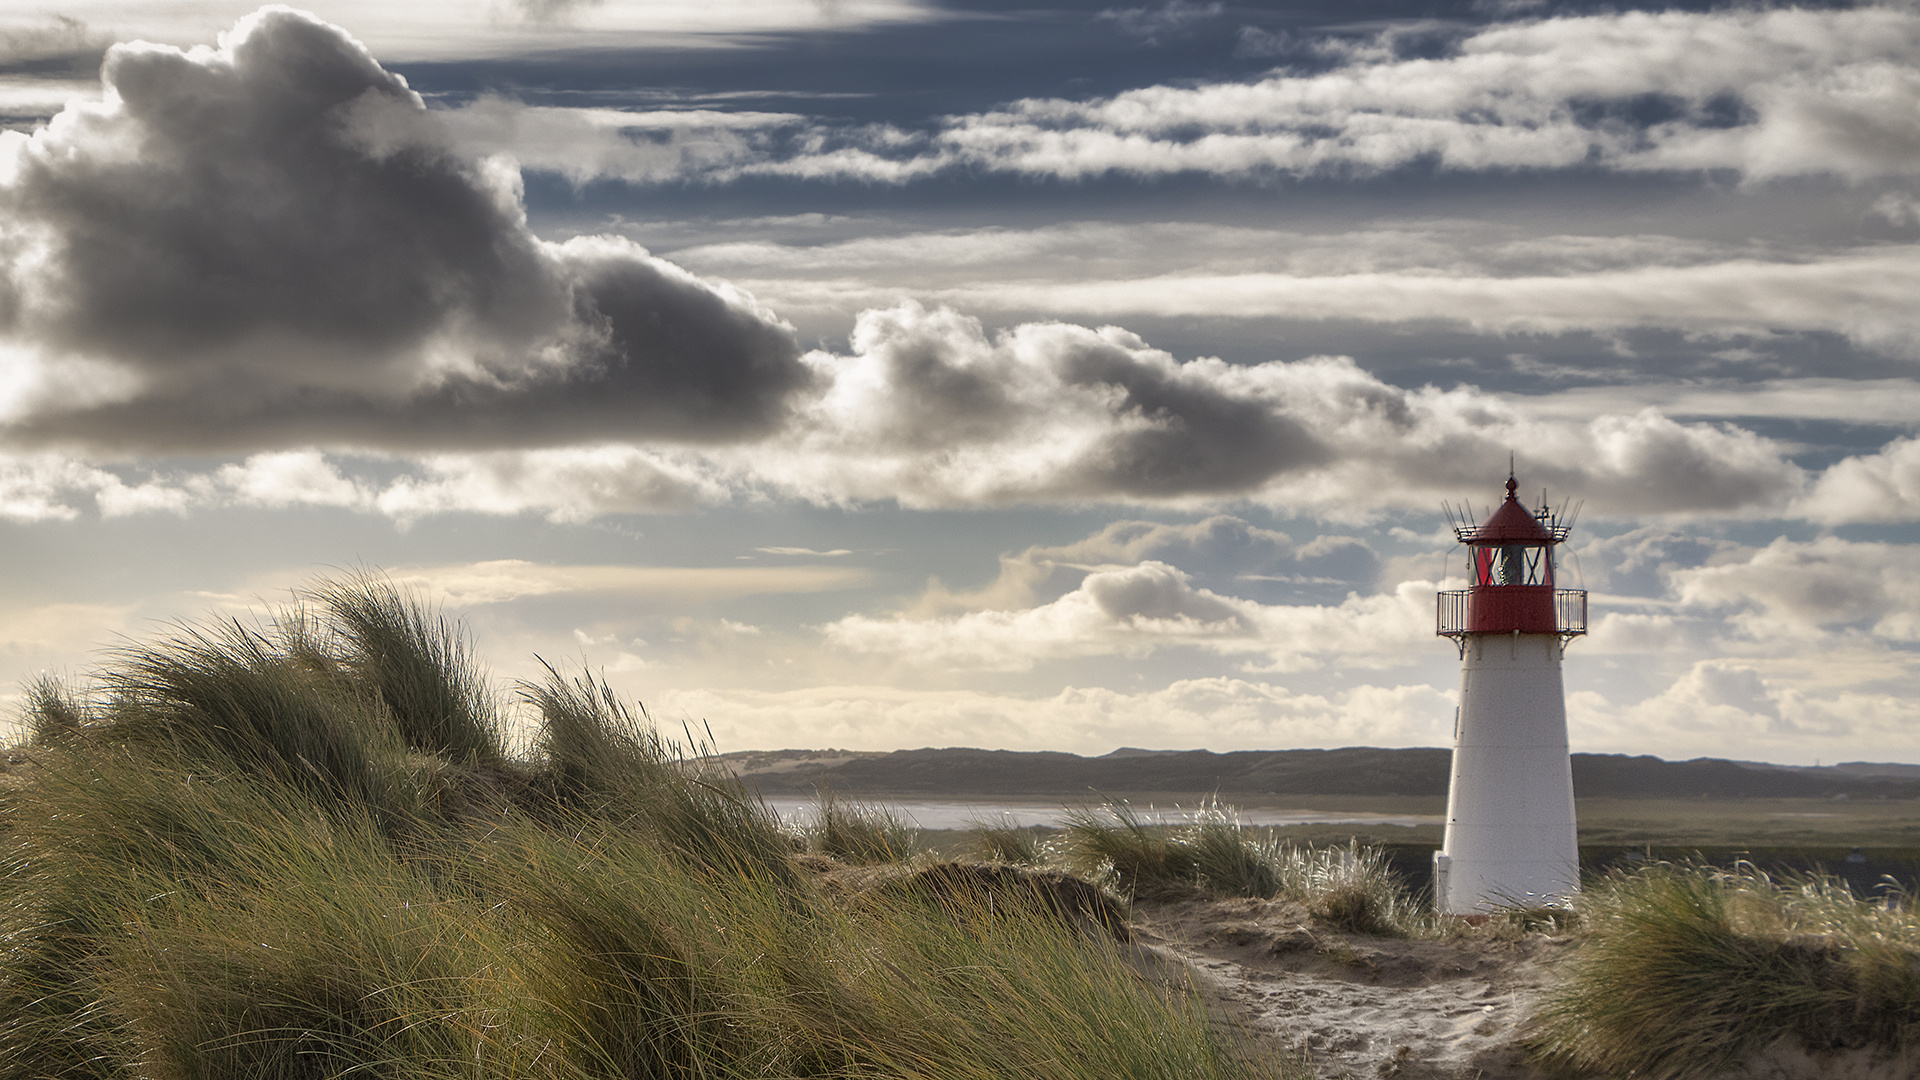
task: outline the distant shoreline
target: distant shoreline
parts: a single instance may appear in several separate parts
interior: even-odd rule
[[[1120,750],[1097,758],[1058,752],[954,748],[867,752],[828,750],[743,751],[715,757],[763,795],[809,795],[821,789],[857,797],[1102,801],[1108,797],[1196,800],[1214,795],[1256,806],[1260,800],[1348,796],[1445,799],[1451,752],[1442,748],[1351,748],[1232,752]],[[1785,766],[1707,758],[1672,762],[1649,756],[1573,754],[1575,797],[1642,799],[1748,799],[1761,798],[1899,800],[1920,799],[1920,765],[1854,762],[1830,766]]]

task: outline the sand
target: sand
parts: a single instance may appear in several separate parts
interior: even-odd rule
[[[1322,1077],[1477,1078],[1481,1080],[1530,1080],[1546,1076],[1528,1064],[1519,1045],[1520,1028],[1548,979],[1551,962],[1569,947],[1569,940],[1535,935],[1502,939],[1493,935],[1462,941],[1406,941],[1342,933],[1313,926],[1300,905],[1256,900],[1194,899],[1135,907],[1139,943],[1180,959],[1231,1022],[1284,1051],[1304,1054]]]
[[[1278,1052],[1306,1056],[1317,1076],[1331,1080],[1389,1077],[1407,1080],[1550,1080],[1553,1075],[1529,1062],[1521,1042],[1525,1023],[1540,995],[1553,980],[1555,964],[1575,946],[1571,938],[1486,931],[1449,941],[1408,941],[1342,933],[1313,925],[1300,905],[1283,902],[1198,898],[1135,905],[1135,942],[1170,966],[1181,966],[1213,1001],[1220,1016]],[[1716,1080],[1915,1080],[1920,1077],[1920,1051],[1893,1059],[1862,1051],[1814,1056],[1782,1043]]]

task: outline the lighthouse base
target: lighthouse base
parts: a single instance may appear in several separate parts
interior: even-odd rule
[[[1435,903],[1441,913],[1467,914],[1504,906],[1533,906],[1563,903],[1579,890],[1577,837],[1561,671],[1561,640],[1553,634],[1474,635],[1466,641],[1444,844],[1435,858]]]

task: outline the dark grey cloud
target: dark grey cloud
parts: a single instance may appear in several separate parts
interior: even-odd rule
[[[58,366],[71,359],[105,365],[106,382],[78,395],[57,378],[7,428],[16,443],[58,440],[129,449],[191,449],[335,442],[385,446],[551,444],[617,436],[686,440],[737,439],[770,430],[808,378],[790,329],[739,293],[710,285],[622,240],[541,241],[526,227],[515,169],[457,155],[417,96],[343,31],[288,8],[266,8],[242,21],[217,52],[122,44],[109,51],[102,78],[114,92],[102,106],[71,107],[20,149],[16,177],[0,189],[9,225],[0,236],[0,327]]]
[[[1082,472],[1088,482],[1124,495],[1143,497],[1233,493],[1255,489],[1273,477],[1327,462],[1334,455],[1299,422],[1263,403],[1222,393],[1222,388],[1176,367],[1145,361],[1133,351],[1102,343],[1074,349],[1061,359],[1063,380],[1073,386],[1119,393],[1116,412],[1150,421],[1150,426],[1126,428],[1107,437],[1103,451],[1090,456]]]
[[[43,26],[0,31],[0,73],[56,77],[92,76],[96,73],[108,42],[83,21],[68,16],[54,15]]]
[[[579,12],[600,6],[603,0],[514,0],[513,6],[525,20],[537,23],[562,23],[570,19]]]
[[[1601,414],[1585,420],[1536,416],[1524,405],[1470,388],[1394,387],[1341,356],[1237,366],[1208,356],[1182,362],[1119,327],[1092,328],[1056,322],[1026,324],[988,336],[976,318],[910,303],[861,313],[848,355],[810,353],[808,360],[832,388],[806,408],[790,446],[754,459],[752,468],[768,482],[800,497],[828,501],[891,499],[918,506],[1114,501],[1169,502],[1198,506],[1238,497],[1346,521],[1363,520],[1383,506],[1425,503],[1473,490],[1514,455],[1527,482],[1583,496],[1598,513],[1741,513],[1784,508],[1806,481],[1781,444],[1732,425],[1678,422],[1652,409]]]
[[[978,321],[948,309],[929,310],[912,302],[861,314],[848,357],[814,356],[835,386],[813,418],[814,432],[837,455],[866,455],[895,473],[880,498],[904,492],[942,503],[963,489],[967,501],[1174,499],[1251,493],[1281,475],[1301,473],[1332,460],[1333,452],[1295,415],[1239,385],[1232,370],[1215,360],[1183,364],[1124,330],[1049,323],[1024,325],[988,338]]]

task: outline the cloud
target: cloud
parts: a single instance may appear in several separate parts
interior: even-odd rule
[[[1016,554],[1002,555],[997,579],[976,591],[954,592],[935,579],[907,613],[918,618],[984,609],[1011,610],[1030,607],[1074,588],[1090,571],[1126,568],[1152,560],[1177,566],[1196,579],[1220,581],[1223,585],[1247,580],[1284,581],[1336,581],[1343,584],[1370,585],[1379,563],[1365,542],[1345,536],[1324,536],[1298,547],[1287,534],[1253,525],[1233,515],[1214,515],[1193,523],[1177,524],[1132,520],[1116,520],[1085,539],[1070,544],[1032,546]]]
[[[1161,646],[1191,644],[1238,652],[1258,648],[1256,633],[1245,604],[1193,586],[1187,574],[1165,563],[1147,562],[1131,568],[1088,573],[1077,589],[1048,604],[1020,611],[985,610],[937,619],[846,617],[825,627],[830,642],[853,652],[893,654],[912,664],[1007,671],[1028,671],[1038,660],[1077,656],[1144,655]]]
[[[1412,48],[1399,27],[1365,38],[1331,38],[1309,43],[1251,28],[1241,33],[1241,55],[1312,54],[1312,63],[1249,81],[1150,86],[1091,100],[1024,98],[992,110],[946,117],[933,132],[815,122],[759,146],[755,154],[692,154],[682,177],[726,181],[754,175],[903,184],[949,170],[996,171],[1074,180],[1110,174],[1150,177],[1189,171],[1252,181],[1281,176],[1365,176],[1416,166],[1465,171],[1603,168],[1628,172],[1732,171],[1749,180],[1832,175],[1855,181],[1920,173],[1920,80],[1909,61],[1920,41],[1920,14],[1896,5],[1829,10],[1732,8],[1708,12],[1644,11],[1522,19],[1446,34],[1438,56],[1428,33]],[[1219,4],[1174,3],[1103,11],[1122,30],[1154,42],[1225,12]]]
[[[579,184],[602,179],[616,179],[632,183],[659,183],[744,165],[765,155],[783,135],[812,127],[807,118],[794,114],[698,109],[632,111],[527,105],[496,94],[483,94],[467,105],[435,111],[431,116],[443,136],[468,156],[508,155],[522,169],[560,174]]]
[[[851,615],[824,627],[829,642],[849,651],[890,655],[915,666],[1023,672],[1042,660],[1095,656],[1146,656],[1160,649],[1183,647],[1245,658],[1248,670],[1297,671],[1316,669],[1332,658],[1349,667],[1389,667],[1428,660],[1421,650],[1432,643],[1435,586],[1428,582],[1404,582],[1388,593],[1350,596],[1339,605],[1265,605],[1195,586],[1190,575],[1169,564],[1151,560],[1128,567],[1087,572],[1076,588],[1050,602],[1018,610],[991,608],[930,617],[910,614],[887,618]]]
[[[1205,746],[1219,751],[1283,747],[1428,746],[1444,744],[1451,726],[1452,696],[1428,686],[1358,685],[1330,695],[1299,693],[1283,685],[1258,680],[1220,677],[1182,680],[1144,693],[1072,686],[1044,698],[968,690],[911,690],[880,686],[824,686],[791,691],[683,690],[658,694],[656,714],[707,720],[721,746],[837,747],[871,749],[965,744],[1099,754],[1121,746]]]
[[[512,6],[520,12],[523,18],[536,23],[564,23],[580,13],[599,7],[604,0],[512,0]]]
[[[1741,558],[1724,559],[1712,565],[1671,572],[1679,602],[1700,608],[1725,611],[1748,633],[1761,640],[1812,638],[1850,629],[1891,641],[1920,641],[1920,549],[1912,545],[1861,542],[1828,536],[1804,543],[1781,537]]]
[[[1877,453],[1846,458],[1826,468],[1798,506],[1800,512],[1813,520],[1827,523],[1860,522],[1902,522],[1920,519],[1920,440],[1905,437],[1888,444]]]
[[[768,489],[820,502],[888,499],[924,507],[1083,500],[1199,505],[1234,496],[1348,520],[1363,519],[1386,505],[1431,504],[1436,495],[1476,490],[1514,447],[1528,481],[1579,494],[1607,513],[1752,513],[1780,509],[1804,481],[1779,444],[1731,426],[1676,423],[1654,410],[1579,423],[1534,421],[1520,407],[1473,389],[1399,388],[1336,356],[1238,366],[1207,357],[1181,362],[1116,326],[1095,329],[1059,323],[1025,323],[989,338],[977,320],[909,303],[860,316],[849,355],[809,354],[808,359],[831,389],[809,405],[787,437],[735,460]]]
[[[1258,82],[1146,88],[1092,101],[1028,99],[994,112],[956,118],[938,140],[939,152],[971,166],[1065,177],[1198,171],[1229,175],[1371,173],[1429,160],[1442,169],[1568,168],[1595,165],[1629,171],[1731,169],[1753,178],[1825,174],[1856,178],[1913,174],[1920,165],[1920,80],[1906,64],[1920,38],[1920,16],[1895,7],[1833,11],[1732,9],[1708,13],[1638,12],[1533,20],[1490,27],[1462,38],[1448,56],[1400,57],[1389,34],[1351,46],[1345,63],[1315,74],[1274,73]]]
[[[1920,748],[1920,708],[1915,708],[1915,672],[1911,666],[1880,665],[1876,680],[1808,679],[1776,662],[1756,663],[1736,658],[1710,658],[1689,662],[1667,687],[1640,701],[1621,703],[1589,690],[1568,694],[1569,726],[1576,748],[1629,753],[1657,753],[1670,758],[1706,756],[1807,763],[1815,760],[1902,760]],[[1845,657],[1810,657],[1815,664],[1845,661]]]
[[[538,513],[554,521],[580,521],[611,514],[684,509],[696,505],[729,501],[733,491],[713,478],[696,463],[636,446],[605,445],[533,451],[430,455],[420,460],[416,469],[393,480],[375,499],[376,508],[404,523],[424,516],[452,512],[473,512],[498,515]]]
[[[1752,667],[1738,662],[1704,661],[1694,664],[1684,675],[1660,694],[1635,706],[1636,718],[1668,725],[1682,731],[1710,731],[1723,736],[1739,732],[1763,733],[1779,729],[1782,722],[1778,703],[1770,694],[1760,674]]]
[[[862,315],[847,355],[816,351],[803,357],[814,392],[795,399],[784,427],[730,444],[593,440],[595,409],[616,410],[619,401],[578,407],[580,445],[462,452],[328,454],[299,465],[317,486],[243,476],[281,459],[258,456],[202,474],[55,464],[54,457],[13,456],[19,514],[61,516],[90,496],[109,512],[305,502],[376,510],[405,523],[436,512],[541,513],[555,521],[770,498],[842,506],[888,501],[916,508],[1098,503],[1202,509],[1241,499],[1348,523],[1481,490],[1514,449],[1525,482],[1584,498],[1591,513],[1750,517],[1781,513],[1806,484],[1784,445],[1733,425],[1677,422],[1652,409],[1580,420],[1532,416],[1525,404],[1469,388],[1397,388],[1340,356],[1237,365],[1210,358],[1181,361],[1120,328],[1031,322],[989,336],[976,319],[910,304]],[[1273,573],[1352,578],[1372,562],[1368,551],[1330,541]],[[699,416],[702,374],[662,387],[658,395]],[[321,459],[337,476],[318,477]]]
[[[1078,222],[1031,230],[934,231],[827,241],[734,241],[682,249],[674,257],[709,272],[728,276],[789,313],[850,317],[861,308],[891,306],[906,297],[972,312],[1045,312],[1051,316],[1108,319],[1213,317],[1254,320],[1340,321],[1407,332],[1437,325],[1496,335],[1608,334],[1649,329],[1680,331],[1706,347],[1713,339],[1736,340],[1754,350],[1740,366],[1764,370],[1771,339],[1788,334],[1838,333],[1858,346],[1899,357],[1919,357],[1920,323],[1903,299],[1920,286],[1920,246],[1890,243],[1798,249],[1747,241],[1718,243],[1667,235],[1536,234],[1510,224],[1427,222],[1314,234],[1291,230],[1157,222],[1130,224]],[[1661,388],[1694,400],[1717,394],[1712,386],[1682,385]],[[1615,386],[1594,391],[1628,396],[1632,389]]]
[[[423,589],[454,608],[504,603],[529,598],[572,594],[615,595],[678,604],[714,601],[754,595],[822,592],[856,587],[869,580],[866,570],[852,567],[643,567],[600,565],[544,565],[521,560],[495,560],[476,563],[431,567],[396,568],[389,575],[396,584]]]
[[[1205,357],[1182,361],[1120,327],[1032,321],[993,334],[959,311],[909,302],[861,313],[845,351],[800,352],[791,329],[740,289],[706,281],[618,237],[585,237],[549,244],[528,231],[513,168],[460,152],[460,126],[489,116],[486,102],[453,116],[434,112],[342,31],[285,8],[248,16],[213,49],[122,44],[109,51],[104,101],[71,106],[35,134],[0,137],[0,436],[16,448],[9,515],[62,516],[90,497],[106,515],[231,506],[327,505],[387,514],[402,522],[445,511],[543,514],[555,520],[763,498],[936,507],[1100,502],[1197,508],[1239,498],[1349,521],[1461,491],[1517,446],[1529,480],[1583,495],[1597,512],[1747,515],[1780,511],[1805,485],[1783,445],[1733,426],[1679,423],[1654,410],[1562,420],[1473,389],[1397,388],[1337,356],[1241,365]],[[1763,319],[1849,319],[1869,333],[1876,312],[1904,310],[1903,249],[1867,255],[1826,289],[1803,273],[1759,289],[1683,244],[1636,238],[1588,246],[1584,264],[1615,281],[1477,280],[1410,271],[1386,240],[1368,258],[1404,264],[1385,278],[1354,265],[1341,279],[1246,276],[1128,284],[1187,313],[1286,297],[1295,316],[1358,317],[1357,302],[1436,319],[1463,312],[1488,328],[1569,329],[1672,303],[1728,312],[1696,324],[1731,331]],[[247,455],[200,473],[47,463],[31,450],[72,447],[100,460],[151,451]],[[1112,299],[1096,285],[1030,288],[1029,303],[1098,307]],[[1366,554],[1350,546],[1328,563],[1318,577],[1361,572]],[[1610,268],[1653,247],[1670,263],[1645,272]],[[619,133],[619,115],[575,118]],[[1538,262],[1547,256],[1507,251],[1487,258]]]
[[[1327,451],[1295,416],[1222,386],[1225,364],[1181,363],[1123,330],[1040,323],[1017,327],[990,341],[976,319],[911,303],[862,315],[852,336],[852,354],[813,353],[807,358],[830,389],[810,405],[790,435],[791,445],[753,460],[753,470],[767,480],[821,500],[891,498],[918,505],[1110,498],[1173,499],[1254,490],[1273,476],[1325,462]]]
[[[1167,0],[1159,5],[1133,8],[1107,8],[1098,13],[1097,19],[1113,22],[1125,34],[1143,39],[1148,44],[1159,44],[1163,38],[1184,35],[1193,25],[1217,19],[1225,10],[1225,5],[1219,2],[1197,3],[1190,0]]]
[[[240,21],[216,49],[118,44],[106,56],[104,102],[72,105],[32,135],[0,134],[0,326],[11,345],[5,436],[17,445],[58,443],[127,450],[206,450],[312,445],[436,448],[582,443],[618,436],[685,441],[749,438],[777,426],[809,377],[789,328],[738,290],[709,284],[625,241],[598,236],[550,245],[527,230],[516,174],[508,164],[465,159],[417,96],[341,30],[289,9],[268,7]],[[94,369],[90,395],[71,394],[77,364]]]
[[[47,78],[59,78],[65,76],[92,76],[108,43],[104,36],[91,29],[85,22],[65,15],[53,15],[40,25],[0,28],[0,72],[27,74]]]
[[[396,61],[470,62],[478,58],[551,56],[588,51],[637,50],[697,50],[735,48],[757,36],[845,30],[936,21],[947,13],[921,0],[649,0],[643,3],[596,0],[499,0],[454,4],[407,0],[377,3],[347,0],[314,7],[348,25],[381,55]],[[210,19],[229,19],[250,6],[237,0],[219,3],[129,3],[118,0],[83,0],[64,4],[12,4],[0,6],[0,33],[49,38],[62,22],[37,13],[49,10],[86,12],[126,40],[135,39],[184,46],[205,41]]]
[[[1734,543],[1667,525],[1647,525],[1611,536],[1591,539],[1574,547],[1579,574],[1584,578],[1584,587],[1621,596],[1658,598],[1667,596],[1673,572],[1701,567],[1717,556],[1738,549]]]
[[[1920,247],[1891,245],[1788,259],[1737,258],[1687,265],[1642,265],[1629,268],[1504,275],[1477,273],[1472,268],[1428,267],[1408,271],[1320,274],[1188,272],[1129,279],[997,282],[929,290],[922,295],[974,309],[1034,308],[1093,316],[1216,316],[1265,319],[1356,320],[1377,324],[1442,323],[1495,334],[1555,334],[1661,328],[1722,337],[1822,331],[1839,334],[1866,348],[1906,357],[1920,356],[1912,342],[1920,327],[1900,299],[1920,285]]]

